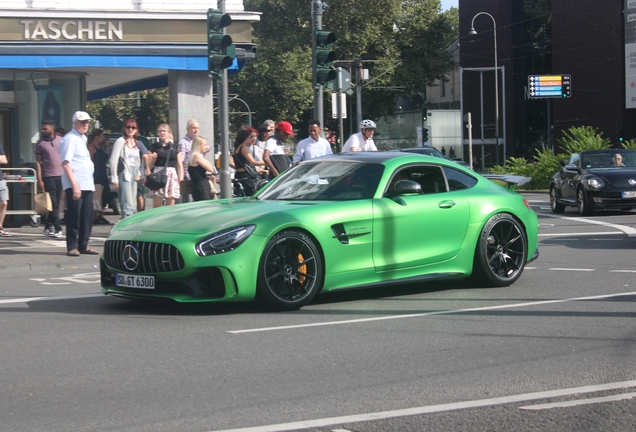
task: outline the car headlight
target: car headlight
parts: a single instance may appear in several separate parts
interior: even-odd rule
[[[600,189],[604,187],[604,181],[599,178],[594,177],[587,180],[587,184],[593,189],[599,190]]]
[[[246,225],[225,230],[214,234],[209,238],[198,243],[195,248],[197,254],[201,256],[208,256],[228,252],[234,250],[248,238],[252,234],[256,227],[256,225]]]

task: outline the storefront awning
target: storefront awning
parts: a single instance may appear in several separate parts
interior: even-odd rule
[[[200,56],[131,56],[117,55],[99,56],[45,55],[0,55],[0,62],[3,68],[11,69],[66,68],[97,67],[136,68],[155,68],[173,70],[207,70],[207,58]],[[238,71],[239,67],[236,60],[228,70]]]

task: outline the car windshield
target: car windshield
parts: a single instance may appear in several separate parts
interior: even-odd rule
[[[587,152],[581,153],[581,167],[586,168],[607,168],[630,167],[636,167],[636,150],[614,149],[604,151]]]
[[[372,198],[377,188],[384,169],[384,165],[349,161],[337,162],[312,162],[300,164],[277,178],[263,191],[256,196],[260,200],[326,201],[351,200]]]

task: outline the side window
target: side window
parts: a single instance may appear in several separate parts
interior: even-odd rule
[[[439,166],[418,166],[409,168],[411,180],[418,182],[422,187],[422,194],[428,194],[441,193],[447,191],[445,179],[443,174]]]
[[[448,167],[443,167],[448,182],[449,190],[452,191],[467,189],[472,187],[478,182],[475,178],[461,171]]]

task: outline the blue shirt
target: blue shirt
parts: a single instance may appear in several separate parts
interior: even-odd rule
[[[95,191],[93,176],[94,168],[87,145],[87,139],[85,135],[81,135],[74,128],[66,134],[60,143],[60,152],[62,163],[68,161],[72,170],[75,180],[82,191]],[[63,171],[62,178],[63,189],[67,189],[72,188],[72,184],[65,171]]]

